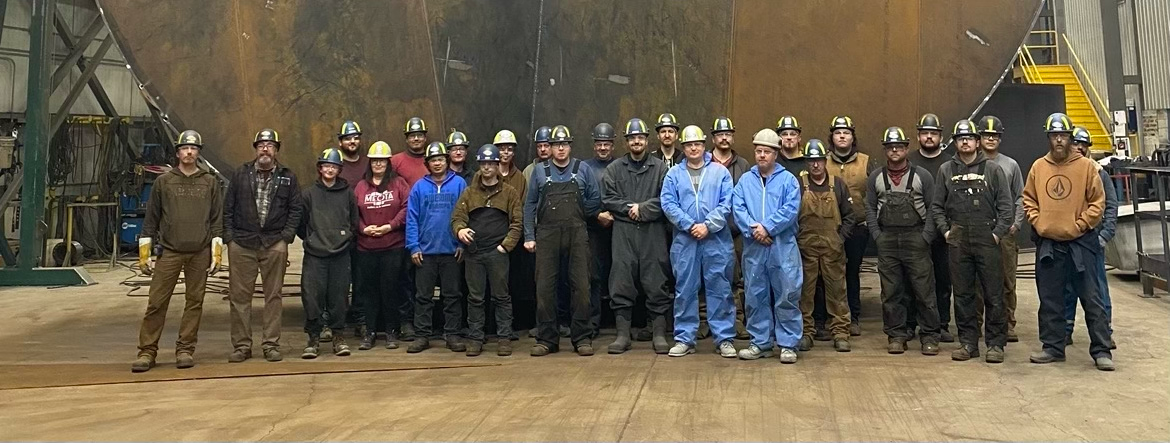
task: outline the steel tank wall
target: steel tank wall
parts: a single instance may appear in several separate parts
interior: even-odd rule
[[[997,81],[1033,22],[1041,0],[818,0],[694,0],[683,2],[664,0],[497,0],[493,1],[423,0],[337,1],[107,0],[99,2],[134,70],[174,122],[203,132],[211,160],[229,167],[251,159],[250,137],[263,126],[279,130],[285,142],[280,159],[302,174],[312,174],[315,153],[336,143],[334,135],[344,118],[361,122],[366,145],[380,139],[389,142],[396,152],[405,149],[401,124],[413,114],[425,118],[435,139],[454,127],[468,133],[473,145],[489,142],[498,129],[512,129],[521,138],[521,161],[530,156],[529,135],[536,126],[564,123],[577,135],[575,156],[590,156],[588,132],[596,122],[608,121],[620,128],[630,116],[651,120],[661,112],[673,112],[684,122],[708,127],[717,115],[729,115],[739,128],[738,151],[749,154],[751,133],[774,124],[782,114],[796,115],[805,128],[805,138],[826,136],[829,119],[838,112],[851,115],[857,123],[860,149],[878,155],[880,130],[888,125],[912,126],[922,112],[935,112],[948,122],[969,115]]]

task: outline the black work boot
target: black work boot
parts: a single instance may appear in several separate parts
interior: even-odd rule
[[[666,337],[666,318],[663,316],[657,316],[652,321],[653,333],[652,344],[656,354],[667,354],[669,351],[671,346]]]
[[[365,325],[359,326],[358,336],[361,340],[360,339],[358,350],[369,350],[373,348],[376,342],[376,333],[369,332]]]
[[[613,343],[609,344],[606,351],[610,354],[620,354],[629,350],[632,346],[630,332],[632,321],[630,317],[630,310],[623,309],[615,312],[615,319],[617,335]]]

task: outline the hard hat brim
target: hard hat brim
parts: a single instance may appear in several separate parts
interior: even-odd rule
[[[778,144],[766,141],[758,140],[753,140],[752,144],[754,145],[763,146],[769,147],[775,149],[781,149],[781,146]]]

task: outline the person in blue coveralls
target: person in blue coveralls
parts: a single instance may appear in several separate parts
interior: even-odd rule
[[[732,196],[732,179],[728,169],[713,161],[711,156],[705,149],[705,135],[699,127],[693,125],[685,127],[680,137],[686,160],[670,168],[664,182],[661,195],[661,205],[674,229],[670,258],[676,282],[676,289],[674,309],[676,343],[668,352],[668,356],[679,357],[694,353],[698,326],[698,297],[700,285],[704,288],[708,310],[708,322],[720,355],[726,358],[736,358],[737,351],[733,344],[735,308],[730,285],[734,255],[730,229],[728,225]]]
[[[799,185],[795,177],[776,162],[780,147],[780,137],[771,129],[763,129],[756,134],[753,141],[756,165],[744,174],[735,186],[732,199],[733,219],[743,236],[744,245],[742,266],[745,283],[746,326],[751,337],[751,345],[738,351],[739,359],[748,360],[770,357],[774,354],[773,343],[780,348],[781,363],[789,364],[797,362],[796,347],[802,335],[803,327],[802,313],[799,306],[803,281],[802,263],[796,237],[798,216],[801,200]]]

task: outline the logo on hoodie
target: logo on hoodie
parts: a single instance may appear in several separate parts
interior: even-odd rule
[[[1071,181],[1066,175],[1054,175],[1046,182],[1046,190],[1049,197],[1054,200],[1062,200],[1070,196],[1072,189]]]
[[[388,190],[381,192],[372,192],[365,195],[364,200],[365,206],[370,209],[375,209],[390,205],[395,200],[392,191]]]

